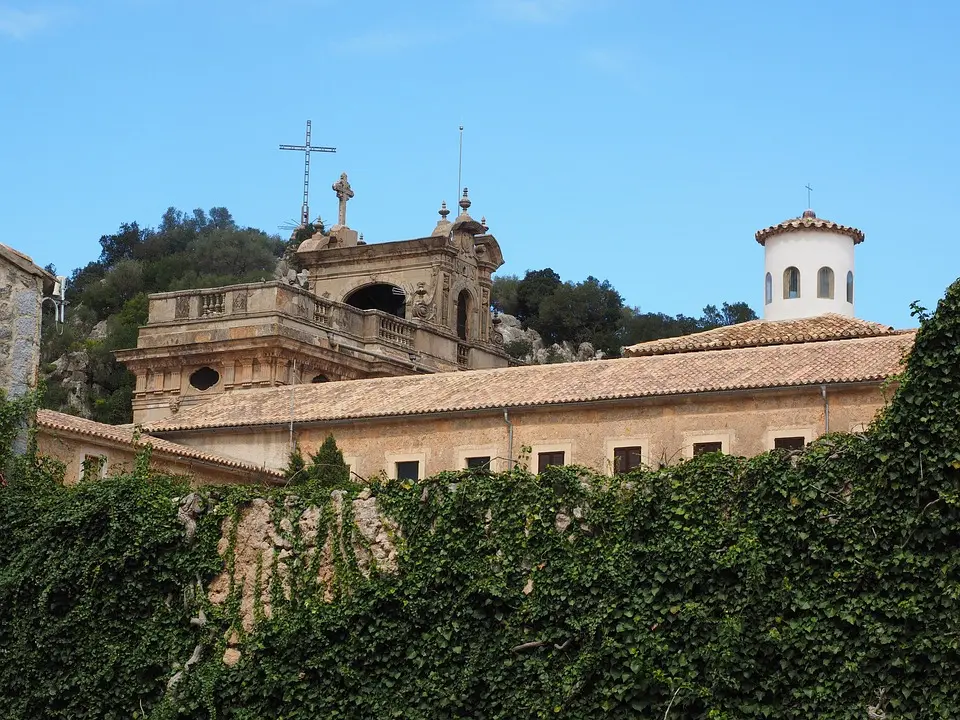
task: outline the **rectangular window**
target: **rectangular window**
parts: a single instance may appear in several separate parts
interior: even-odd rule
[[[565,463],[565,453],[562,451],[556,451],[552,452],[540,452],[538,455],[538,473],[544,472],[548,466],[563,466]]]
[[[715,442],[709,442],[693,443],[693,456],[695,457],[703,454],[717,452],[722,452],[722,442],[719,441]]]
[[[82,463],[80,475],[81,480],[93,480],[102,477],[107,460],[106,456],[99,455],[85,454],[84,459]]]
[[[804,437],[778,437],[774,439],[774,449],[791,450],[797,450],[801,449],[805,446],[806,442]]]
[[[419,461],[413,460],[415,461],[404,461],[396,462],[395,466],[396,472],[396,479],[401,480],[419,480],[419,469],[420,464]]]
[[[626,473],[641,466],[642,448],[639,446],[631,446],[629,447],[618,447],[614,448],[614,474]]]
[[[476,457],[469,457],[465,458],[465,464],[467,469],[482,469],[489,470],[491,459],[489,456],[478,456]]]

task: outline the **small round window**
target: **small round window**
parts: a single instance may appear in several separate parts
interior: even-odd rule
[[[199,391],[204,391],[212,387],[218,383],[221,375],[215,370],[209,367],[203,367],[192,373],[189,379],[190,385]]]

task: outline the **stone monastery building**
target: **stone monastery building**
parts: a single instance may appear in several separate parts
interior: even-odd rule
[[[422,238],[368,245],[346,222],[346,202],[354,194],[345,175],[334,186],[341,204],[338,224],[304,241],[298,251],[304,270],[281,281],[151,295],[148,324],[141,328],[137,347],[117,354],[135,374],[134,421],[142,427],[139,441],[156,443],[156,455],[172,467],[187,467],[200,481],[278,481],[294,444],[311,453],[332,432],[355,474],[413,479],[445,470],[485,465],[499,471],[521,462],[535,472],[549,465],[580,464],[608,473],[672,463],[706,451],[751,455],[775,448],[795,449],[828,431],[862,431],[885,401],[885,380],[897,373],[915,335],[854,317],[855,247],[865,239],[862,231],[817,218],[813,210],[755,233],[764,255],[764,319],[625,348],[623,359],[553,365],[513,367],[490,307],[491,274],[504,263],[501,249],[484,222],[472,219],[466,188],[453,222],[444,203],[436,227]],[[42,449],[65,460],[78,478],[94,459],[99,472],[122,466],[133,458],[133,428],[116,428],[45,411],[39,417]]]

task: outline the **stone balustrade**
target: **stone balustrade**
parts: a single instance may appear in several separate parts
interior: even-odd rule
[[[417,328],[415,325],[399,318],[382,315],[379,318],[378,338],[404,347],[408,347],[412,348],[414,345],[414,338]]]
[[[402,351],[406,354],[417,353],[447,358],[461,367],[469,367],[471,343],[458,342],[441,328],[412,321],[377,310],[364,310],[319,296],[296,286],[276,281],[229,286],[213,289],[179,291],[151,295],[147,328],[182,324],[186,326],[215,319],[220,327],[251,324],[262,318],[280,315],[291,318],[303,326],[336,333],[364,345],[386,345]]]

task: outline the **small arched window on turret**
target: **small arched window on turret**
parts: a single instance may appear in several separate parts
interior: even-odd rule
[[[800,297],[800,271],[795,267],[789,267],[784,271],[783,278],[783,299],[795,299]]]
[[[818,283],[817,298],[833,299],[835,294],[834,289],[834,271],[828,267],[822,267],[818,272]]]
[[[853,304],[854,300],[854,279],[852,271],[848,271],[846,279],[846,299],[848,303]]]
[[[772,275],[768,272],[765,277],[765,304],[769,304],[772,303],[773,294],[772,281]]]

